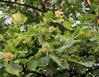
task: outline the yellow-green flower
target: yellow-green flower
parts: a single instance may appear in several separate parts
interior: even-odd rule
[[[4,53],[4,60],[8,62],[9,61],[13,60],[13,54],[11,52],[8,52]]]
[[[50,43],[43,43],[42,46],[42,50],[41,48],[42,52],[47,53],[51,52],[52,50],[50,45],[48,44]]]
[[[58,10],[56,11],[55,12],[55,16],[58,17],[62,17],[63,12],[59,10]]]

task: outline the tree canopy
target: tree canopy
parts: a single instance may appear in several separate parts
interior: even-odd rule
[[[99,77],[99,0],[0,0],[0,77]]]

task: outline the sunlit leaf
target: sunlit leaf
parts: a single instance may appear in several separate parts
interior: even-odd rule
[[[19,71],[20,72],[18,64],[11,63],[9,64],[10,63],[5,63],[4,65],[6,69],[7,72],[12,74],[15,75],[19,75]]]
[[[43,21],[46,23],[51,21],[54,15],[52,11],[48,11],[48,12],[44,14]]]
[[[69,21],[65,21],[63,24],[65,28],[71,31],[72,30],[73,30],[71,26],[73,23]]]
[[[19,25],[23,24],[27,21],[27,17],[20,13],[20,12],[16,12],[18,13],[12,14],[13,19],[13,23],[17,25]]]

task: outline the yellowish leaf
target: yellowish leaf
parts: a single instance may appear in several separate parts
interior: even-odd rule
[[[23,24],[27,21],[27,17],[20,13],[20,12],[16,12],[18,13],[12,14],[13,19],[13,23],[17,25],[19,25]]]

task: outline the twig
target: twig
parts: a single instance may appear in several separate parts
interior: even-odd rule
[[[36,74],[38,77],[48,77],[42,73],[36,72],[38,71],[33,71],[27,70],[27,64],[22,64],[22,77],[25,77],[27,74],[32,73]]]
[[[44,11],[34,6],[29,5],[25,4],[23,4],[15,2],[5,1],[1,1],[3,2],[11,4],[15,4],[23,6],[30,8],[37,10],[41,12],[42,12]]]
[[[23,65],[25,64],[22,64],[22,77],[25,77],[27,68],[27,64]]]

